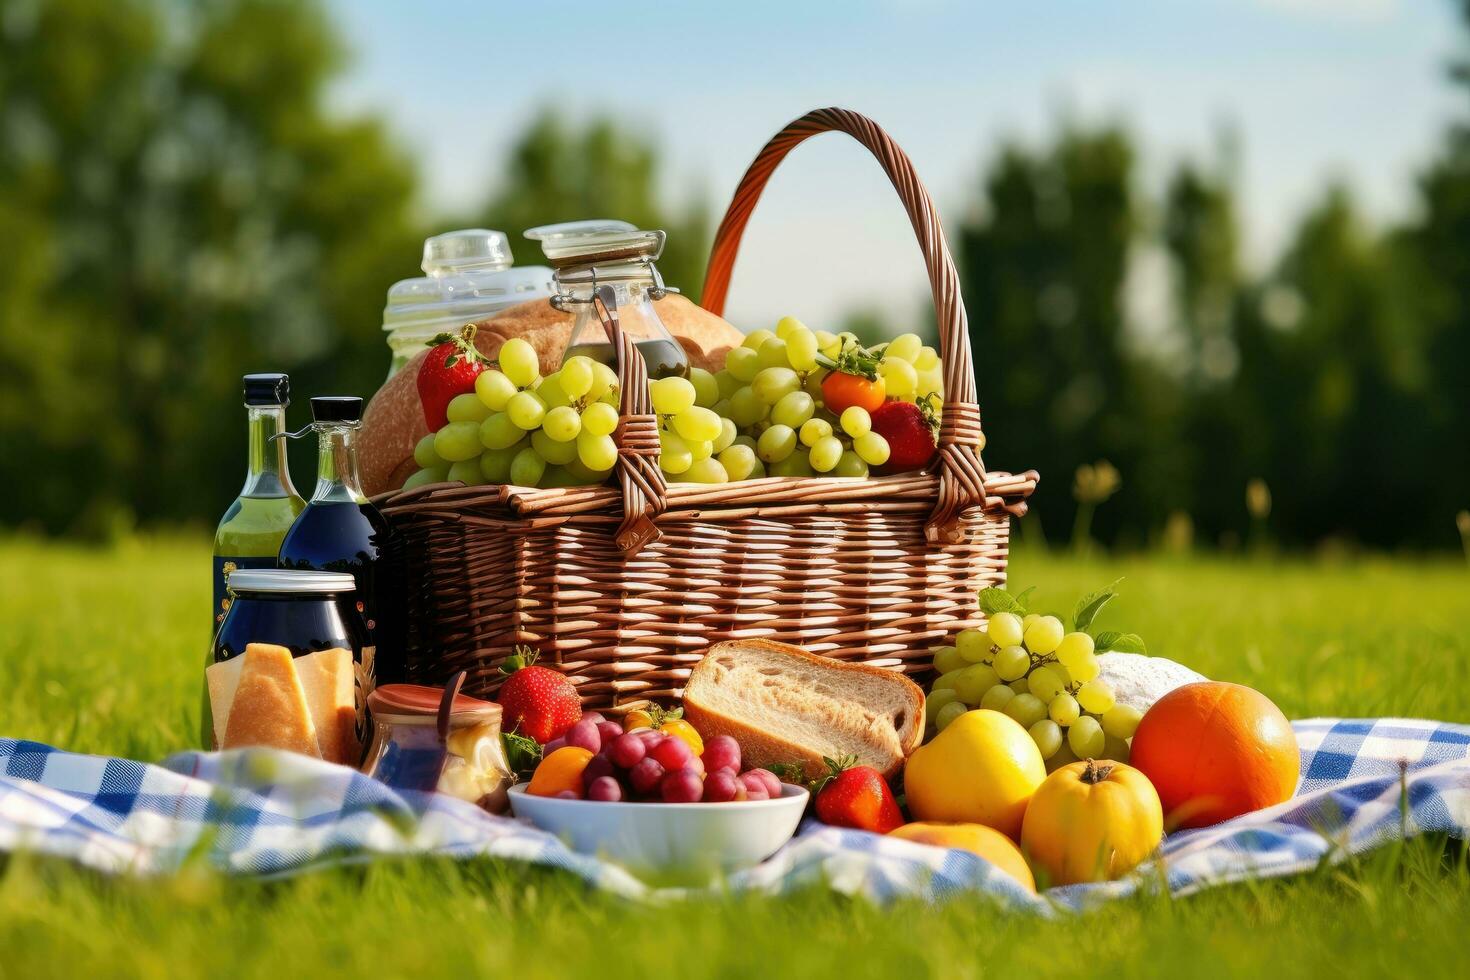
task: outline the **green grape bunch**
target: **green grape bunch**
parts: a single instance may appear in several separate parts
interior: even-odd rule
[[[936,351],[910,332],[872,349],[861,348],[854,334],[811,330],[794,317],[784,317],[770,330],[755,330],[725,356],[725,368],[714,373],[692,366],[687,377],[653,379],[648,388],[660,440],[660,467],[669,481],[711,484],[771,477],[866,477],[889,459],[890,448],[865,408],[855,405],[831,412],[823,400],[822,381],[841,359],[868,358],[886,387],[888,400],[927,401],[936,412],[942,408],[942,363]],[[535,350],[525,340],[514,338],[503,343],[494,364],[476,378],[474,389],[449,401],[446,425],[419,441],[413,455],[419,469],[408,478],[403,488],[455,479],[469,486],[506,483],[534,488],[604,484],[617,461],[617,448],[612,435],[619,421],[619,382],[612,368],[581,355],[568,358],[557,371],[542,378]]]
[[[1131,739],[1142,717],[1137,709],[1117,703],[1114,692],[1100,676],[1099,648],[1144,653],[1142,641],[1134,634],[1089,632],[1096,615],[1115,594],[1114,585],[1083,598],[1074,614],[1074,629],[1068,632],[1060,617],[1027,612],[1024,594],[1016,597],[1000,589],[986,589],[980,595],[981,608],[989,617],[984,629],[964,629],[956,635],[954,644],[934,650],[934,666],[939,675],[928,698],[927,711],[933,731],[941,731],[967,710],[982,708],[1005,713],[1028,731],[1051,771],[1070,762],[1088,758],[1128,759]]]
[[[531,487],[591,486],[605,482],[616,463],[617,448],[612,435],[618,423],[620,389],[613,369],[584,356],[570,357],[555,373],[542,377],[535,348],[521,338],[513,338],[502,345],[495,366],[477,376],[474,391],[458,395],[449,403],[447,424],[419,441],[413,455],[420,469],[406,480],[405,488],[453,479],[469,485],[508,484]]]
[[[726,355],[725,368],[712,376],[717,397],[710,407],[737,427],[732,447],[745,445],[741,440],[748,437],[755,458],[748,476],[864,478],[889,459],[890,447],[882,435],[874,431],[868,410],[856,404],[829,408],[823,396],[823,380],[841,362],[858,359],[874,365],[874,374],[883,381],[888,401],[927,402],[936,412],[942,409],[943,369],[939,354],[913,333],[902,334],[887,344],[862,349],[855,334],[811,330],[796,317],[782,317],[773,330],[756,329]],[[738,457],[744,461],[750,455],[739,450]]]
[[[750,471],[735,465],[733,456],[729,467],[721,456],[733,445],[737,432],[734,422],[722,416],[712,407],[718,400],[718,390],[714,375],[696,367],[690,369],[690,378],[670,377],[650,382],[650,398],[657,421],[660,441],[660,466],[666,476],[674,481],[713,484],[748,478]]]

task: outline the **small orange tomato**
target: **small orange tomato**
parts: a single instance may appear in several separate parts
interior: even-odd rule
[[[652,715],[647,711],[639,709],[628,712],[623,719],[624,730],[629,731],[640,729],[646,729],[654,727]]]
[[[702,738],[696,729],[688,722],[681,719],[675,719],[665,722],[659,727],[658,731],[664,734],[679,738],[689,746],[696,756],[703,754],[704,744]]]
[[[873,380],[861,376],[834,370],[824,378],[821,385],[824,404],[830,412],[839,415],[848,407],[859,406],[870,412],[876,411],[884,402],[886,394],[886,385],[881,375]]]
[[[561,792],[570,790],[580,797],[584,794],[583,773],[594,754],[585,748],[574,746],[564,746],[542,759],[533,774],[526,791],[530,795],[553,797]]]

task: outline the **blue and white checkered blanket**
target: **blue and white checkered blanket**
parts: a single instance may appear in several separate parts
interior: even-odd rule
[[[159,874],[201,861],[233,874],[284,875],[323,865],[367,861],[386,855],[486,856],[562,868],[601,888],[634,897],[651,896],[650,888],[616,866],[573,852],[547,833],[447,797],[402,795],[349,769],[270,750],[178,754],[161,765],[69,753],[34,742],[0,739],[0,850],[23,850],[64,857],[108,873]],[[1292,801],[1207,828],[1172,834],[1157,859],[1120,882],[1052,888],[1038,899],[974,854],[807,823],[794,840],[766,862],[725,882],[727,888],[775,893],[816,883],[882,901],[904,896],[938,899],[965,892],[988,892],[1013,905],[1050,913],[1164,885],[1177,896],[1244,878],[1286,875],[1343,859],[1399,838],[1438,831],[1464,838],[1470,825],[1470,726],[1401,719],[1313,719],[1294,723],[1302,754],[1302,781]]]

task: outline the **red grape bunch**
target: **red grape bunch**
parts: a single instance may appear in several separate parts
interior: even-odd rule
[[[607,802],[649,802],[682,803],[764,800],[782,796],[782,782],[771,772],[762,768],[741,772],[741,752],[737,740],[724,734],[710,739],[698,755],[686,740],[647,727],[625,732],[622,726],[596,712],[588,712],[560,738],[546,745],[547,758],[566,745],[593,753],[581,775],[582,794],[568,788],[557,792],[556,797]]]

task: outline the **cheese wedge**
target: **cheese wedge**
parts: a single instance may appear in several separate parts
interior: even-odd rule
[[[240,658],[243,662],[220,748],[229,749],[251,746],[269,746],[320,758],[315,727],[289,650],[283,647],[264,644],[249,644]]]
[[[244,663],[243,655],[213,664],[206,668],[206,681],[211,710],[215,748],[221,747],[224,741],[226,726]]]
[[[314,726],[320,755],[325,760],[354,767],[360,759],[360,747],[357,736],[356,721],[354,665],[351,651],[341,648],[335,648],[296,658],[294,664]]]

